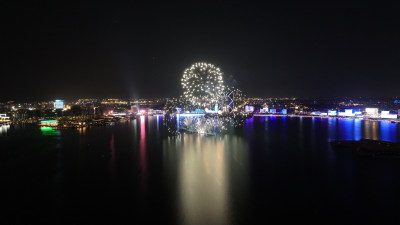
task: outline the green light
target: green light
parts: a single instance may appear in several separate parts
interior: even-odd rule
[[[50,127],[41,127],[41,131],[51,131],[54,130]]]
[[[41,121],[41,123],[55,123],[59,121],[57,120],[45,120]]]
[[[59,135],[59,131],[57,130],[53,130],[53,128],[51,127],[41,127],[40,130],[41,128],[42,135],[46,136],[50,136]]]

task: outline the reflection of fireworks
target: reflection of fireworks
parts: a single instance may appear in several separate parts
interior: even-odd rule
[[[184,91],[184,96],[192,105],[204,107],[214,104],[218,103],[223,92],[225,88],[223,82],[223,77],[222,73],[219,68],[211,64],[205,63],[194,63],[191,67],[186,69],[181,80]]]
[[[210,134],[223,133],[228,130],[227,129],[229,122],[229,118],[225,118],[221,117],[219,118],[216,116],[206,118],[204,117],[196,117],[192,116],[194,117],[186,117],[181,123],[181,129],[182,129],[189,132],[203,134]]]

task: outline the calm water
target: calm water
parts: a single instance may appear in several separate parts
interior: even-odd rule
[[[281,224],[306,222],[316,224],[387,224],[399,222],[400,198],[400,158],[371,158],[332,151],[328,141],[338,139],[356,139],[367,138],[400,142],[400,125],[384,122],[375,122],[347,119],[309,118],[257,117],[247,120],[245,126],[234,130],[228,134],[219,136],[203,136],[195,134],[183,134],[177,137],[166,137],[161,117],[142,118],[127,123],[105,128],[92,128],[73,130],[55,130],[41,129],[35,126],[0,127],[0,153],[2,202],[2,224],[32,224],[36,222],[43,224],[254,224],[264,223]]]

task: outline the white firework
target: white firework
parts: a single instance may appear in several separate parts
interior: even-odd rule
[[[218,103],[225,88],[223,80],[223,75],[219,68],[211,64],[202,62],[200,63],[194,63],[191,67],[186,69],[183,74],[181,81],[183,89],[183,95],[192,105],[196,106],[205,107],[209,107]]]

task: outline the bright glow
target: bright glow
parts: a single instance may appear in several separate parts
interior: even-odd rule
[[[58,122],[58,120],[42,120],[41,123],[51,123]]]
[[[203,116],[206,114],[202,113],[183,113],[185,114],[180,114],[178,115],[184,117],[195,116]]]
[[[54,108],[57,109],[63,109],[64,107],[64,100],[55,100],[54,104]]]
[[[181,84],[184,91],[183,96],[193,105],[205,107],[210,105],[217,104],[219,100],[225,89],[223,82],[223,75],[219,68],[211,64],[207,63],[195,63],[189,68],[184,71],[183,76],[181,80]]]
[[[345,112],[339,112],[339,116],[353,116],[356,114],[353,114],[353,110],[351,109],[345,109]]]
[[[287,109],[282,109],[281,112],[282,114],[286,115],[287,113]]]
[[[377,108],[366,108],[365,111],[367,114],[368,115],[378,115],[379,113],[379,109]]]
[[[115,116],[125,116],[128,114],[124,113],[113,113],[110,115]]]
[[[335,110],[329,110],[328,113],[329,116],[336,116],[337,115],[337,111]]]
[[[58,126],[58,120],[43,120],[39,123],[41,123],[41,126]]]
[[[50,127],[41,127],[41,131],[49,131],[54,130]]]
[[[52,127],[42,127],[40,128],[41,130],[42,135],[47,136],[58,135],[59,133],[59,131],[55,130],[54,131]]]
[[[399,115],[394,114],[390,114],[390,112],[388,111],[381,111],[381,118],[393,119],[397,119],[397,116]]]
[[[270,109],[270,111],[268,112],[275,114],[276,113],[276,109]]]

